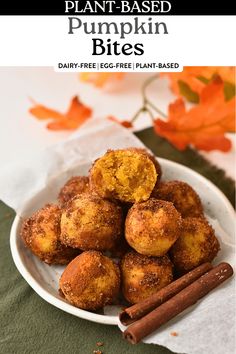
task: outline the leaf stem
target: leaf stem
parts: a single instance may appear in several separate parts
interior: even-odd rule
[[[167,118],[167,115],[152,103],[151,101],[147,100],[146,102],[152,109],[165,118]]]
[[[138,117],[141,113],[146,111],[146,108],[142,107],[135,113],[135,114],[131,120],[131,123],[133,123]]]
[[[153,122],[155,119],[152,110],[159,114],[160,115],[165,118],[168,116],[152,103],[148,97],[147,92],[148,87],[156,80],[160,77],[158,76],[160,75],[156,74],[147,79],[144,83],[141,89],[143,104],[141,108],[137,111],[131,120],[132,123],[137,119],[142,112],[148,112],[148,113],[152,120]]]

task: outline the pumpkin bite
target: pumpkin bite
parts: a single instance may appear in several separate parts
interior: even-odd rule
[[[123,257],[121,264],[122,286],[123,294],[127,301],[133,304],[137,303],[147,298],[162,288],[170,283],[173,279],[172,268],[172,264],[170,260],[167,255],[160,257],[150,257],[133,252],[129,252]]]
[[[170,256],[175,268],[178,273],[184,273],[198,266],[203,263],[207,262],[211,262],[216,256],[220,248],[219,242],[215,235],[213,228],[209,224],[205,218],[187,218],[183,220],[183,225],[181,235],[173,246],[170,251]]]
[[[144,201],[148,199],[157,181],[157,173],[155,165],[150,157],[145,153],[139,151],[139,149],[125,149],[123,150],[110,150],[103,156],[95,161],[90,171],[90,180],[91,188],[99,195],[104,198],[115,199],[123,202],[132,203]]]
[[[69,263],[72,259],[78,255],[79,251],[65,245],[61,243],[59,239],[61,230],[60,229],[61,209],[56,205],[52,204],[48,204],[36,212],[29,218],[24,220],[21,230],[21,237],[26,245],[32,252],[36,256],[46,263],[51,264],[65,264]]]
[[[161,256],[165,255],[178,238],[180,236],[182,224],[182,220],[181,216],[172,203],[152,198],[145,202],[134,204],[129,211],[125,223],[125,237],[130,246],[135,249],[138,253],[150,256]]]
[[[89,194],[80,194],[82,195],[76,196],[67,203],[63,209],[61,220],[61,232],[60,239],[63,244],[83,250],[99,250],[104,251],[112,249],[116,244],[116,243],[123,233],[123,219],[122,210],[120,206],[108,200],[103,199],[98,196]]]
[[[119,267],[109,258],[96,251],[86,251],[77,257],[67,266],[62,275],[59,283],[61,292],[70,303],[79,308],[87,310],[97,310],[109,304],[112,304],[118,295],[120,287],[120,274]]]

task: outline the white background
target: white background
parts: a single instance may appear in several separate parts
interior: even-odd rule
[[[235,65],[236,53],[236,47],[233,38],[236,32],[235,16],[156,16],[152,18],[157,22],[164,21],[167,25],[169,34],[151,35],[128,35],[126,39],[121,41],[132,43],[143,42],[145,47],[145,55],[136,57],[132,56],[101,56],[97,57],[91,55],[93,35],[85,35],[81,30],[76,34],[68,36],[68,16],[0,16],[0,46],[1,50],[0,61],[0,66],[53,66],[60,62],[75,62],[80,61],[84,62],[95,61],[130,61],[135,60],[139,61],[178,62],[183,65]],[[114,21],[118,22],[132,21],[132,16],[79,16],[84,21]],[[107,35],[102,38],[119,39],[119,35]],[[141,22],[150,17],[140,16]]]

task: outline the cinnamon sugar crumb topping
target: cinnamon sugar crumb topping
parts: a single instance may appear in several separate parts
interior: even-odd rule
[[[170,333],[171,336],[175,336],[175,337],[179,335],[177,332],[174,331]]]

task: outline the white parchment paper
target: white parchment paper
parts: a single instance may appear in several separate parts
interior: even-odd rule
[[[31,159],[25,160],[21,158],[2,168],[0,174],[0,199],[14,209],[18,215],[23,216],[28,215],[27,203],[45,187],[50,185],[50,197],[56,197],[59,189],[70,176],[78,174],[78,169],[83,172],[83,166],[87,165],[106,152],[107,149],[113,149],[131,147],[145,147],[132,133],[113,122],[106,120],[97,120],[93,119],[86,124],[68,140],[40,152]],[[152,343],[162,345],[177,353],[198,354],[231,354],[235,352],[235,335],[236,331],[235,324],[235,282],[233,278],[216,289],[194,306],[188,309],[154,333],[144,339],[144,343]],[[234,266],[235,262],[234,240],[226,234],[217,220],[209,219],[215,229],[221,244],[221,253],[215,262],[226,261]],[[178,336],[172,336],[170,332],[177,332]],[[119,324],[119,328],[123,331],[125,327]]]
[[[125,148],[133,146],[136,147],[145,147],[131,132],[110,120],[94,119],[89,121],[77,132],[69,139],[62,143],[57,144],[41,151],[32,158],[26,160],[19,156],[19,160],[11,163],[4,168],[1,167],[0,178],[0,199],[15,210],[18,215],[23,216],[27,215],[28,211],[26,207],[27,202],[46,186],[51,185],[50,194],[56,196],[59,189],[70,176],[78,174],[78,169],[92,162],[103,154],[109,149]]]

